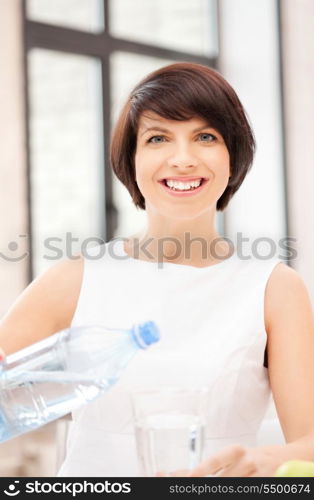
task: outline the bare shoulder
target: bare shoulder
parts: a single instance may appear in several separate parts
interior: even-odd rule
[[[57,264],[54,265],[38,276],[29,286],[30,289],[39,287],[44,289],[46,286],[50,287],[52,286],[55,290],[59,290],[62,295],[69,292],[73,292],[74,296],[78,292],[81,284],[83,274],[84,260],[82,256],[78,256],[74,259],[66,259]]]
[[[292,316],[305,314],[310,317],[313,315],[309,295],[305,284],[302,278],[294,269],[283,263],[279,263],[274,269],[271,274],[268,281],[265,292],[265,322],[266,330],[279,321],[284,315],[288,318]]]
[[[70,326],[76,307],[81,287],[83,277],[84,261],[83,256],[79,256],[75,259],[68,259],[52,266],[33,280],[17,298],[0,322],[0,345],[7,354],[13,352],[55,332]]]
[[[80,291],[83,276],[84,260],[81,255],[74,259],[67,259],[53,266],[33,281],[28,290],[34,289],[36,294],[39,293],[50,294],[49,305],[59,314],[56,314],[56,326],[60,328],[68,326],[71,322],[75,309]]]

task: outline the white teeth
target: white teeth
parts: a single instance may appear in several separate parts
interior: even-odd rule
[[[178,190],[189,190],[192,188],[198,188],[201,183],[201,179],[193,181],[191,181],[187,183],[184,183],[180,181],[166,180],[166,183],[168,187]]]

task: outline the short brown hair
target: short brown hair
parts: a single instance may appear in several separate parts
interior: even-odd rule
[[[202,118],[222,135],[229,153],[230,159],[231,176],[224,192],[217,202],[217,210],[223,210],[242,183],[253,161],[255,146],[254,137],[243,107],[234,90],[222,76],[215,70],[206,66],[194,63],[183,62],[169,65],[161,68],[151,73],[138,83],[131,93],[120,114],[112,134],[110,150],[110,159],[113,170],[118,178],[128,189],[135,205],[141,209],[145,209],[145,200],[136,183],[134,158],[135,156],[139,119],[143,112],[151,111],[166,119],[184,121],[196,116]]]

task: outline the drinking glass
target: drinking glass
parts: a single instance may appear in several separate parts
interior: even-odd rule
[[[201,460],[204,441],[205,417],[206,389],[191,389],[169,388],[170,389],[138,391],[132,393],[132,402],[137,452],[141,475],[146,476],[166,475],[172,473],[179,475],[184,475],[198,464]]]

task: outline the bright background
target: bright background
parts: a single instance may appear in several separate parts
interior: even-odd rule
[[[276,246],[276,255],[284,258],[279,243],[282,238],[293,237],[297,258],[287,262],[301,274],[314,301],[314,268],[312,262],[312,222],[314,218],[314,206],[312,201],[314,141],[314,100],[311,92],[314,87],[314,40],[313,35],[314,1],[305,0],[117,0],[0,0],[0,223],[0,315],[4,314],[31,279],[60,259],[78,251],[88,242],[131,234],[144,224],[145,213],[135,209],[126,190],[111,173],[108,162],[108,149],[110,130],[129,91],[138,80],[154,69],[175,61],[195,61],[217,68],[235,88],[246,109],[257,139],[257,153],[252,170],[225,212],[217,217],[217,225],[224,235],[234,239],[239,230],[249,239],[248,252],[255,237],[272,238]],[[63,447],[66,418],[61,421],[0,446],[0,476],[53,476]],[[265,422],[265,439],[280,439],[279,431]],[[274,417],[274,410],[270,407],[269,418]],[[47,238],[55,239],[47,248]]]

